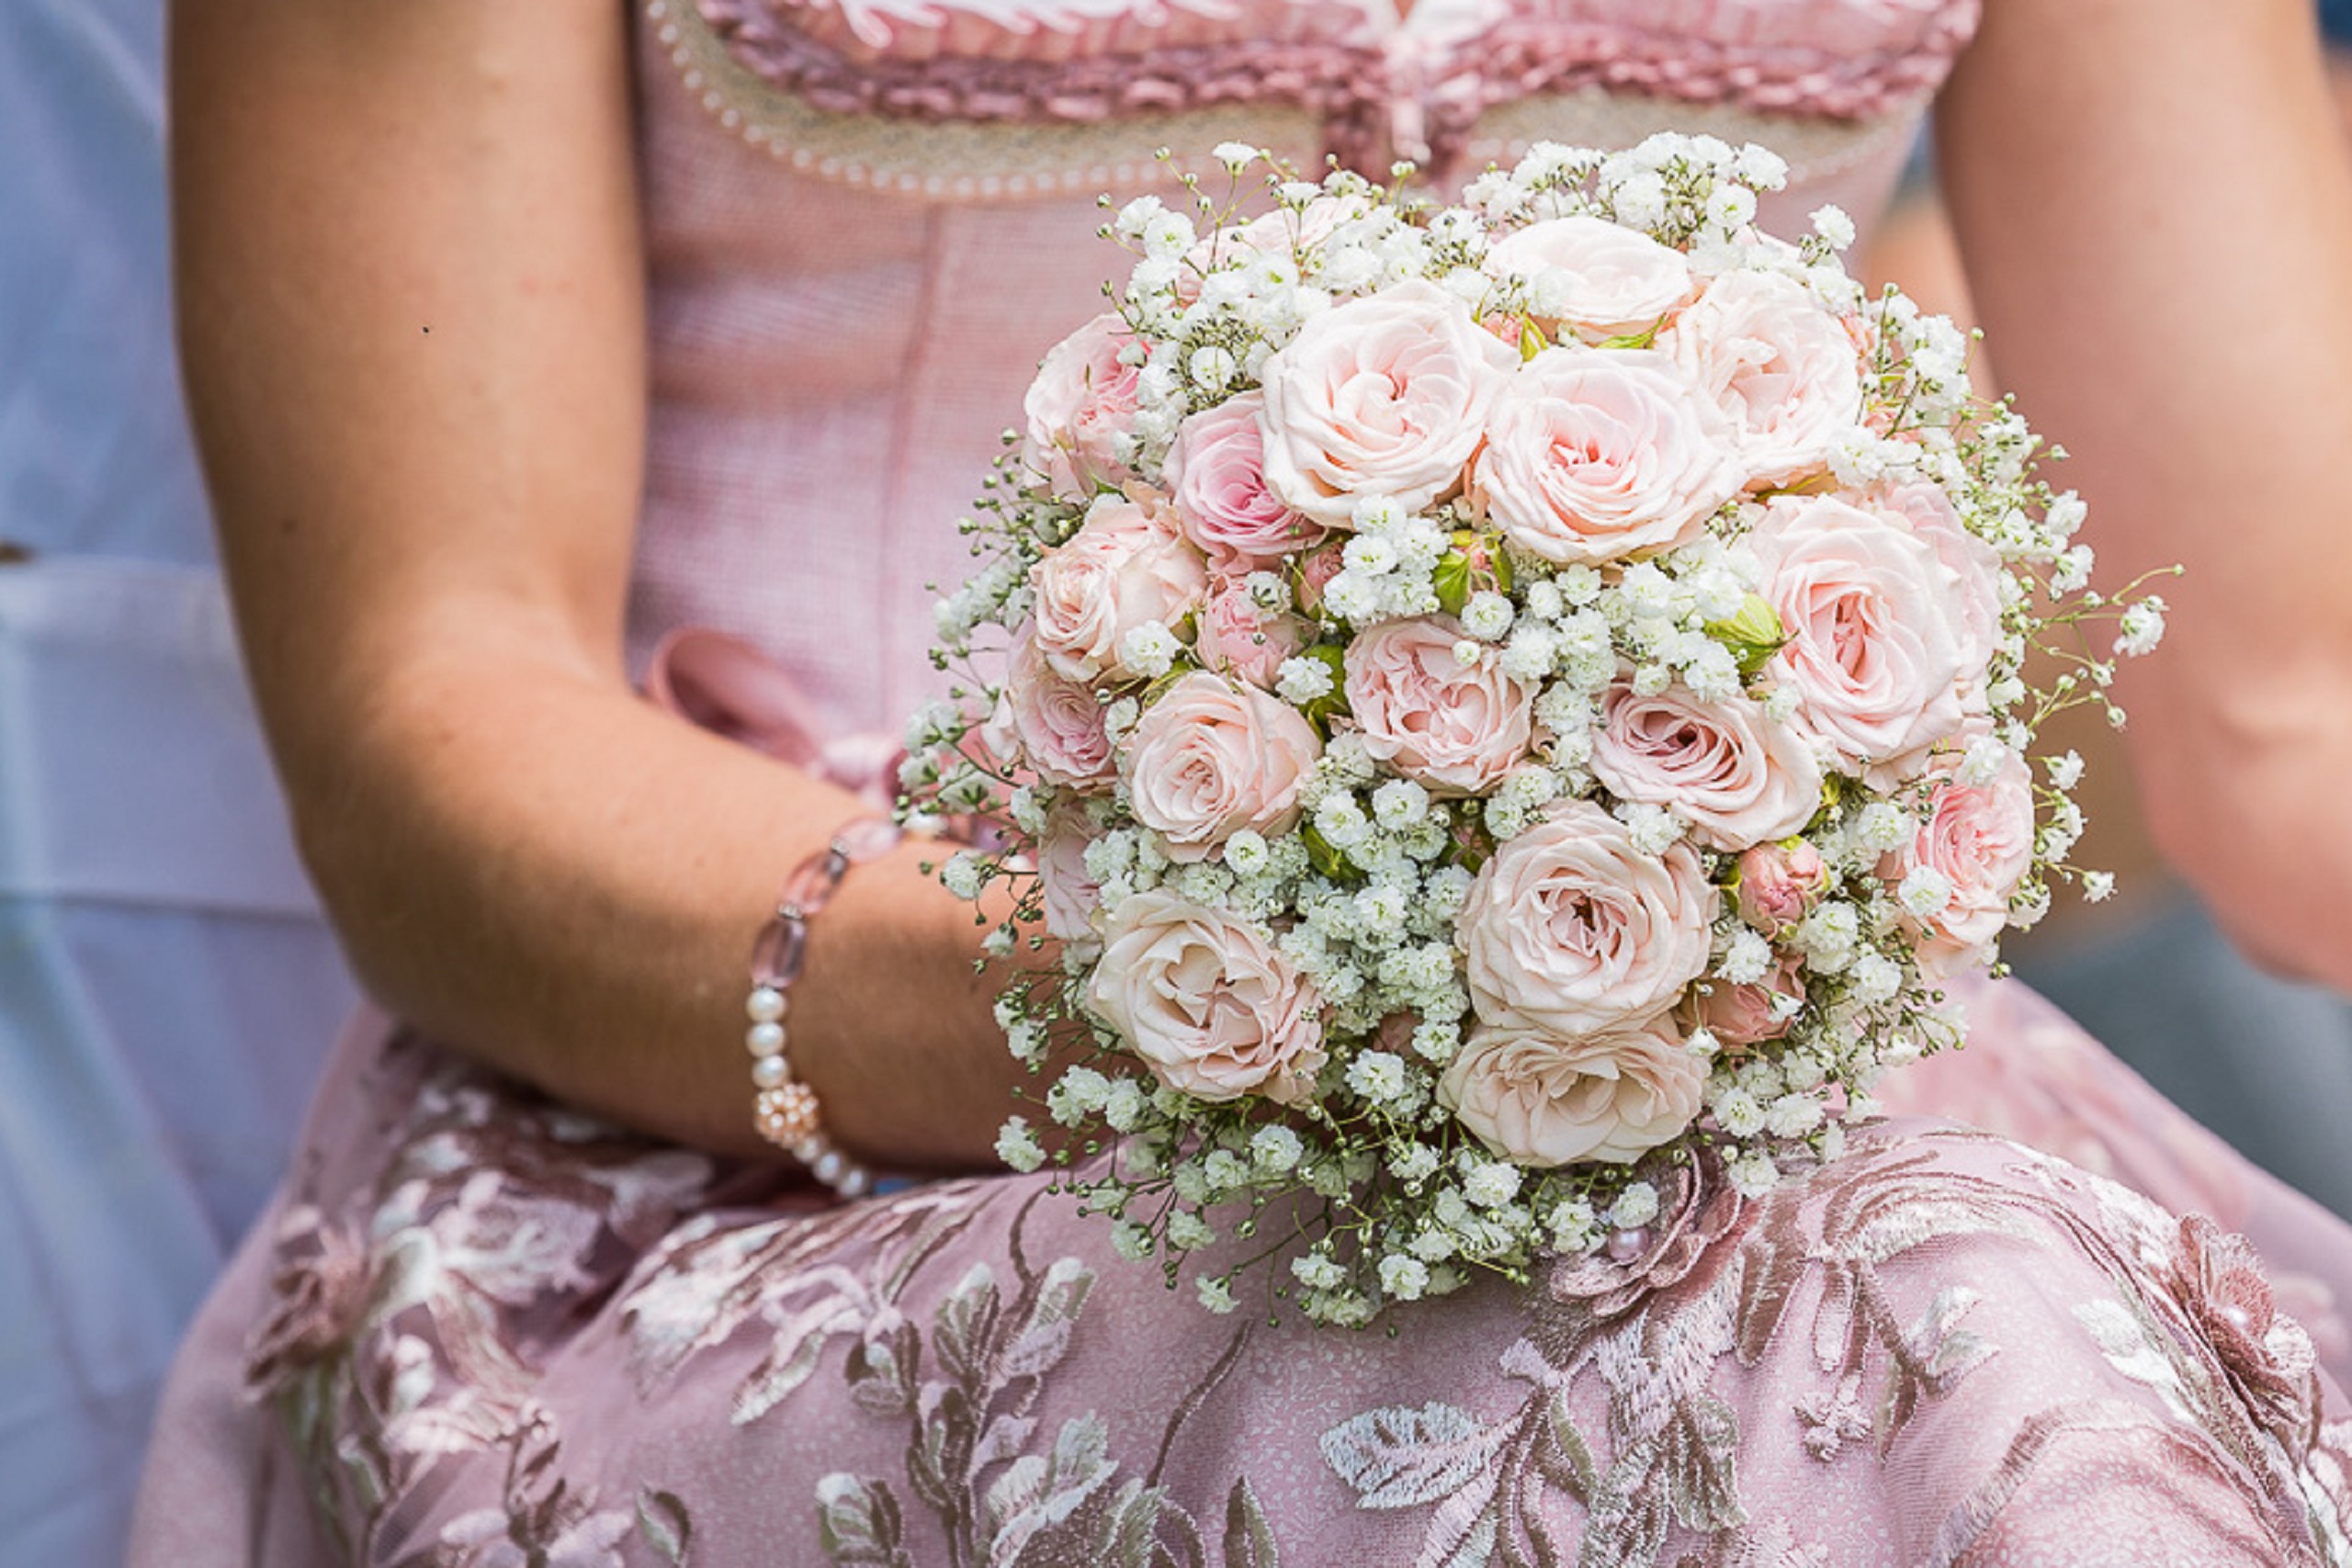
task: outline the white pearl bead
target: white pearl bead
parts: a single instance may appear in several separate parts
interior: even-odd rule
[[[791,1076],[788,1062],[780,1055],[762,1055],[755,1061],[752,1075],[756,1086],[763,1089],[779,1088],[790,1080]]]
[[[772,1021],[755,1023],[746,1033],[746,1045],[754,1056],[764,1057],[778,1055],[784,1050],[786,1035],[782,1024]]]
[[[760,986],[750,992],[746,1004],[747,1016],[754,1022],[771,1022],[782,1019],[786,1013],[788,1005],[785,994],[775,987]]]
[[[861,1168],[850,1168],[840,1179],[835,1185],[838,1192],[844,1198],[855,1198],[863,1196],[868,1190],[870,1180],[868,1173]]]
[[[790,1152],[805,1165],[812,1165],[825,1151],[825,1146],[820,1138],[808,1137],[798,1140],[792,1145]]]
[[[842,1178],[845,1163],[839,1152],[828,1150],[815,1161],[812,1171],[820,1180],[831,1187]]]

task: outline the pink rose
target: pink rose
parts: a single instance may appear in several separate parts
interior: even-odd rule
[[[1487,443],[1477,455],[1467,483],[1470,496],[1518,545],[1552,562],[1595,564],[1688,543],[1709,515],[1739,492],[1747,474],[1734,460],[1736,436],[1724,415],[1671,362],[1650,351],[1599,351],[1579,346],[1539,354],[1498,396],[1487,417]]]
[[[1045,926],[1051,936],[1066,943],[1091,943],[1096,936],[1092,921],[1101,903],[1100,886],[1086,866],[1085,851],[1095,839],[1095,827],[1088,814],[1074,803],[1063,801],[1048,815],[1036,852]]]
[[[1424,617],[1383,623],[1360,633],[1344,651],[1344,690],[1351,710],[1371,755],[1432,789],[1457,795],[1476,794],[1493,785],[1527,756],[1532,741],[1535,685],[1503,674],[1492,657],[1467,667],[1455,659],[1454,648],[1465,637],[1458,623],[1448,617]]]
[[[1196,618],[1193,651],[1206,667],[1231,674],[1256,686],[1272,688],[1283,661],[1297,654],[1306,640],[1307,625],[1295,615],[1261,609],[1242,580],[1213,577],[1207,597]]]
[[[1582,1162],[1627,1163],[1679,1135],[1695,1121],[1701,1107],[1707,1069],[1665,1025],[1656,1021],[1564,1038],[1524,1028],[1482,1025],[1475,1031],[1441,1077],[1436,1097],[1480,1142],[1498,1156],[1531,1167],[1550,1168]]]
[[[1487,252],[1484,270],[1498,276],[1521,276],[1537,283],[1542,321],[1549,332],[1563,322],[1590,343],[1648,333],[1690,298],[1693,285],[1688,263],[1679,253],[1644,234],[1596,218],[1577,216],[1538,221],[1498,241]]]
[[[1011,735],[1020,758],[1045,782],[1083,790],[1107,789],[1116,777],[1113,749],[1105,730],[1103,703],[1091,685],[1063,677],[1052,668],[1038,647],[1034,620],[1023,623],[1012,639],[1001,713],[990,730]],[[1014,760],[1000,740],[990,746],[1004,761]]]
[[[1885,497],[1882,509],[1907,524],[1915,534],[1928,543],[1952,575],[1962,612],[1958,622],[1964,635],[1964,684],[1981,683],[1999,637],[2001,559],[1991,545],[1968,530],[1948,496],[1939,486],[1923,482],[1898,487]]]
[[[1999,772],[1984,785],[1971,785],[1946,776],[1930,796],[1928,818],[1896,859],[1895,881],[1922,866],[1941,874],[1951,885],[1951,898],[1943,911],[1923,922],[1928,942],[1919,953],[1923,965],[1939,974],[1966,963],[1982,945],[1996,937],[2007,921],[2009,899],[2030,867],[2033,856],[2035,818],[2031,778],[2026,763],[2013,752],[2005,752]]]
[[[1279,1104],[1295,1104],[1313,1095],[1315,1075],[1325,1064],[1320,998],[1312,983],[1295,971],[1266,933],[1213,908],[1158,891],[1128,897],[1106,916],[1103,951],[1088,981],[1086,1004],[1141,1056],[1162,1084],[1203,1100],[1224,1103],[1252,1093]]]
[[[1115,682],[1135,677],[1121,661],[1120,643],[1128,632],[1153,621],[1172,628],[1199,603],[1207,586],[1207,567],[1197,551],[1178,534],[1162,508],[1125,499],[1106,498],[1094,503],[1079,533],[1032,568],[1031,583],[1035,592],[1035,637],[1047,664],[1068,681]]]
[[[1026,463],[1060,494],[1083,500],[1103,486],[1116,486],[1132,476],[1115,454],[1118,438],[1133,432],[1137,410],[1138,368],[1120,362],[1120,353],[1134,338],[1120,317],[1108,311],[1087,322],[1047,353],[1023,400],[1027,424]]]
[[[1320,605],[1323,588],[1345,568],[1344,543],[1334,538],[1310,551],[1300,558],[1297,564],[1298,580],[1295,593],[1301,609],[1310,615],[1315,614]]]
[[[1277,500],[1266,487],[1263,468],[1263,439],[1259,416],[1263,396],[1250,391],[1188,417],[1179,428],[1163,471],[1174,510],[1184,533],[1219,570],[1239,574],[1274,566],[1319,541],[1325,531]]]
[[[1743,853],[1739,860],[1738,910],[1744,921],[1762,934],[1771,938],[1805,918],[1826,891],[1829,873],[1821,856],[1810,840],[1795,840],[1786,843],[1758,843]]]
[[[1744,1049],[1778,1038],[1786,1032],[1794,1013],[1783,1015],[1778,998],[1785,997],[1801,1005],[1808,997],[1802,972],[1802,960],[1796,954],[1781,953],[1771,972],[1759,983],[1736,985],[1717,979],[1695,985],[1677,1011],[1689,1027],[1705,1027],[1724,1048]]]
[[[1569,1037],[1647,1021],[1668,1009],[1707,966],[1718,896],[1687,840],[1655,856],[1637,850],[1627,829],[1600,807],[1581,800],[1555,804],[1530,829],[1504,843],[1479,871],[1455,923],[1474,1006],[1481,1020]]]
[[[1796,281],[1776,274],[1738,269],[1718,276],[1658,340],[1658,347],[1670,355],[1728,413],[1738,431],[1742,460],[1753,483],[1783,484],[1821,469],[1837,437],[1862,417],[1860,354],[1843,323]]]
[[[1195,671],[1179,679],[1142,714],[1119,761],[1136,818],[1163,837],[1170,858],[1185,863],[1204,859],[1236,831],[1248,827],[1270,837],[1288,830],[1297,821],[1299,793],[1321,752],[1315,730],[1294,707],[1267,693],[1213,673]]]
[[[1820,807],[1823,773],[1809,746],[1788,727],[1771,722],[1759,705],[1741,695],[1705,703],[1678,685],[1652,696],[1641,696],[1622,678],[1605,693],[1590,764],[1595,776],[1618,798],[1670,807],[1689,820],[1702,841],[1729,852],[1799,832]]]
[[[1347,527],[1360,498],[1389,496],[1409,511],[1422,508],[1453,491],[1481,437],[1488,405],[1517,366],[1516,352],[1476,327],[1467,306],[1432,283],[1415,279],[1329,310],[1311,320],[1263,368],[1264,470],[1268,486],[1279,499],[1326,526]]]
[[[1238,269],[1263,257],[1288,265],[1289,276],[1297,278],[1302,255],[1322,246],[1343,224],[1366,215],[1370,204],[1361,197],[1323,196],[1314,197],[1296,210],[1285,207],[1261,215],[1241,224],[1224,227],[1199,241],[1188,254],[1178,284],[1178,295],[1189,304],[1199,293],[1201,277],[1211,272]]]
[[[1968,716],[1962,696],[1970,650],[1951,574],[1929,545],[1901,521],[1829,497],[1777,500],[1748,539],[1765,571],[1758,592],[1778,611],[1789,640],[1766,668],[1796,693],[1795,726],[1827,745],[1875,788],[1887,789],[1924,769],[1931,749],[1955,733]]]

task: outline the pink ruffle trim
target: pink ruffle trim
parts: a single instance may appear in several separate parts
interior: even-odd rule
[[[1727,102],[1760,112],[1865,119],[1932,92],[1973,30],[1980,0],[1524,0],[1513,8],[1470,6],[1461,28],[1394,27],[1371,0],[1311,0],[1271,6],[1261,0],[1140,0],[1100,5],[1039,3],[991,13],[914,0],[694,0],[734,59],[760,77],[826,111],[935,119],[1086,121],[1253,100],[1292,102],[1331,119],[1335,134],[1385,120],[1396,99],[1415,92],[1428,102],[1433,141],[1460,136],[1487,108],[1532,96],[1592,87],[1697,102]]]

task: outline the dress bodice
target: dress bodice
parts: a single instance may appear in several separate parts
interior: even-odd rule
[[[1242,140],[1316,166],[1327,152],[1370,169],[1409,156],[1447,182],[1546,140],[1619,147],[1666,128],[1767,143],[1791,162],[1792,181],[1765,220],[1790,226],[1824,201],[1867,219],[1891,188],[1920,112],[1973,27],[1978,0],[1421,0],[1401,17],[1387,0],[645,0],[642,106],[653,334],[651,446],[631,618],[636,652],[678,625],[718,626],[768,648],[838,729],[888,729],[931,688],[929,582],[953,580],[967,561],[953,521],[970,504],[1041,353],[1091,313],[1121,254],[1095,238],[1098,191],[1133,191],[1172,177],[1154,153]]]

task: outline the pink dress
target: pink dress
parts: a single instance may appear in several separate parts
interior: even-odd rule
[[[2352,1233],[2239,1161],[2020,988],[1983,988],[1973,1047],[1901,1090],[1944,1119],[1888,1121],[1764,1201],[1745,1201],[1705,1166],[1679,1172],[1654,1224],[1613,1236],[1605,1256],[1397,1313],[1398,1337],[1203,1312],[1035,1176],[954,1180],[842,1205],[792,1181],[623,1134],[529,1096],[410,1035],[362,1027],[340,1051],[289,1185],[215,1296],[176,1371],[138,1517],[138,1563],[1148,1565],[1484,1564],[2306,1563],[2352,1556],[2352,1414],[2324,1365],[2347,1350],[2335,1291],[2352,1288]],[[963,566],[954,528],[1041,351],[1088,311],[1102,268],[1092,191],[1148,182],[1152,149],[1238,140],[1380,164],[1406,150],[1449,175],[1537,138],[1622,143],[1668,125],[1775,144],[1798,171],[1782,219],[1828,198],[1865,214],[1884,196],[1921,107],[1973,24],[1973,0],[1425,0],[1401,23],[1377,0],[651,0],[641,51],[655,344],[652,461],[633,613],[639,651],[680,625],[718,626],[764,644],[814,700],[836,773],[871,772],[901,713],[927,693],[928,580]]]

